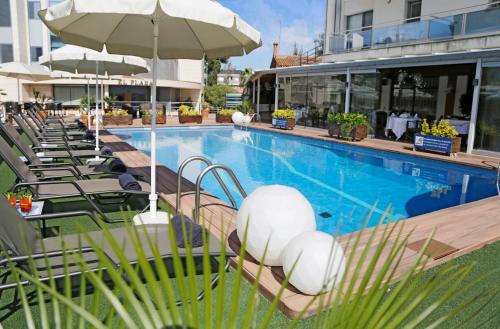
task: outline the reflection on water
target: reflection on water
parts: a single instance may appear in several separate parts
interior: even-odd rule
[[[195,155],[204,155],[215,163],[223,163],[232,168],[248,194],[261,185],[282,184],[299,189],[312,204],[317,216],[318,229],[327,232],[349,233],[361,228],[367,213],[372,209],[374,213],[369,225],[375,225],[386,209],[390,206],[394,219],[402,219],[496,195],[495,173],[484,170],[356,147],[255,130],[244,131],[230,127],[214,128],[203,127],[197,129],[175,128],[160,129],[158,135],[158,161],[175,171],[186,158]],[[150,148],[148,130],[126,130],[130,137],[127,141],[135,147],[148,152]],[[225,200],[225,195],[212,176],[208,176],[202,187]],[[186,177],[193,182],[205,165],[195,163],[186,167]],[[228,183],[238,203],[242,201],[236,188]],[[333,215],[327,218],[321,217],[322,212]],[[231,181],[221,173],[226,182]]]

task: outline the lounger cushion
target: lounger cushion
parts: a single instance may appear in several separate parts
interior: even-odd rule
[[[116,193],[125,192],[132,192],[130,191],[124,191],[120,185],[118,179],[101,179],[97,180],[84,180],[74,181],[88,194]],[[42,199],[55,198],[67,196],[80,196],[81,194],[73,184],[69,183],[50,185],[43,185],[39,186],[38,191],[39,197]],[[139,181],[143,192],[150,192],[150,185],[147,183]]]
[[[71,150],[71,154],[76,157],[86,157],[99,156],[102,154],[98,151],[86,150]],[[43,157],[50,157],[54,158],[69,157],[69,153],[66,151],[50,151],[46,152],[43,152]]]

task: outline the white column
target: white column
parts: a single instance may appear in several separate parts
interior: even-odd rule
[[[97,60],[96,63],[96,101],[95,99],[96,104],[96,108],[94,117],[96,133],[95,135],[96,141],[96,145],[95,150],[98,151],[100,150],[99,145],[99,74],[98,76],[99,70],[99,64]],[[99,156],[96,156],[96,160],[99,160]]]
[[[90,95],[90,78],[87,78],[87,115],[87,129],[90,129],[91,125],[91,112]]]
[[[256,109],[257,115],[257,119],[260,120],[260,76],[257,83],[257,104]]]
[[[256,85],[255,80],[253,81],[252,96],[252,102],[255,106],[255,102],[256,90],[255,91]]]
[[[347,68],[346,78],[345,99],[345,111],[347,114],[350,110],[350,106],[351,80],[351,75],[350,70],[351,69]]]
[[[468,134],[467,153],[470,154],[472,153],[474,146],[476,125],[479,105],[480,91],[481,86],[482,66],[482,60],[478,58],[476,65],[475,77],[471,115],[469,130]]]
[[[279,109],[278,108],[279,100],[279,81],[278,76],[276,73],[275,84],[275,110]]]

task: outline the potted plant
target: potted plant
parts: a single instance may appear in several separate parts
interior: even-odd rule
[[[203,119],[202,115],[197,111],[193,108],[187,105],[181,105],[179,109],[179,116],[178,114],[179,122],[180,124],[191,123],[196,123],[201,124]]]
[[[6,192],[8,193],[4,193],[5,196],[11,205],[15,208],[17,203],[17,196],[16,194],[11,192]]]
[[[116,101],[117,97],[115,96],[107,96],[103,98],[104,104],[104,112],[109,112],[113,110],[113,102]]]
[[[293,130],[295,126],[295,120],[296,114],[294,110],[290,109],[277,109],[279,110],[275,110],[272,116],[272,126],[276,128]]]
[[[142,124],[145,125],[151,125],[152,123],[152,114],[151,110],[147,109],[149,110],[143,110],[141,111],[142,115]],[[166,116],[163,112],[163,110],[157,110],[156,113],[156,124],[166,124]]]
[[[23,192],[18,195],[19,199],[19,206],[21,211],[25,213],[29,213],[32,209],[32,195],[30,192],[26,191],[24,192]]]
[[[237,111],[233,109],[223,109],[219,111],[218,111],[216,115],[216,122],[219,123],[232,123],[232,115]]]
[[[207,120],[209,115],[210,109],[210,104],[207,102],[203,102],[202,107],[202,115],[203,119]]]
[[[362,140],[367,137],[368,127],[368,122],[366,116],[362,114],[352,113],[345,113],[340,113],[334,114],[330,113],[327,117],[327,121],[329,122],[329,135],[333,137],[337,137],[345,139],[354,141],[358,141]]]
[[[111,111],[104,114],[103,117],[103,125],[132,125],[133,121],[133,117],[125,110],[119,109],[112,109]]]
[[[431,128],[426,119],[423,119],[421,132],[415,135],[414,144],[414,149],[417,150],[429,151],[433,152],[449,154],[455,154],[460,152],[461,144],[461,137],[458,136],[459,134],[455,128],[449,124],[450,123],[446,120],[435,121]]]
[[[88,96],[82,96],[80,100],[79,111],[80,116],[83,122],[87,123],[87,119],[86,117],[88,114],[89,109],[91,104],[95,103],[95,96],[86,97]],[[93,125],[93,117],[91,120],[91,124]]]
[[[46,106],[51,100],[52,102],[52,98],[43,94],[39,91],[35,89],[33,89],[33,95],[35,100],[35,104],[37,108],[39,114],[43,119],[47,119],[49,115],[48,111],[46,110]]]

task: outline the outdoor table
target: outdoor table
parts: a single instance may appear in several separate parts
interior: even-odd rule
[[[396,136],[398,140],[404,135],[407,129],[408,123],[409,122],[418,122],[422,119],[418,118],[412,117],[405,117],[405,118],[393,116],[389,116],[387,120],[387,122],[385,130],[385,135],[388,136],[390,130],[391,131],[396,135]]]
[[[30,212],[22,212],[18,203],[16,206],[16,210],[24,217],[39,216],[43,214],[44,201],[35,201],[37,202],[32,202],[32,208]],[[41,232],[43,237],[53,236],[54,231],[58,232],[60,227],[59,226],[51,227],[50,230],[46,227],[46,220],[42,218],[42,223]]]
[[[456,131],[457,130],[460,135],[468,135],[469,131],[470,123],[471,122],[467,120],[453,119],[449,119],[448,121],[451,126],[455,127]]]

